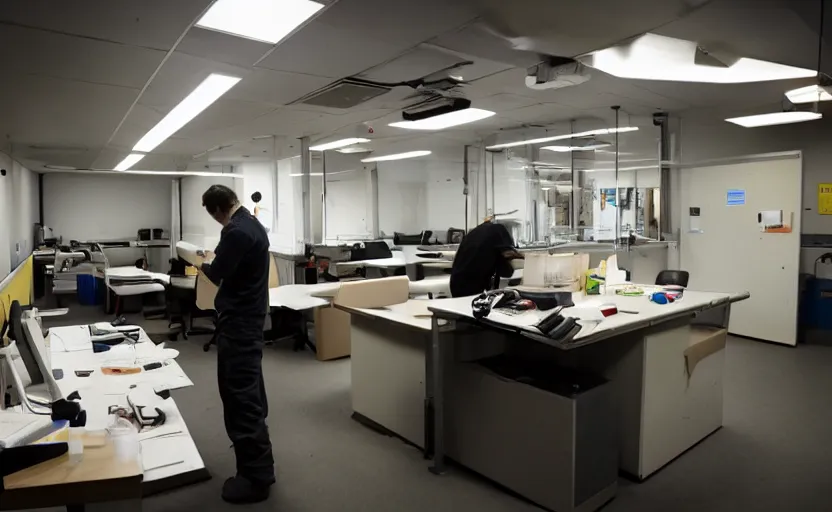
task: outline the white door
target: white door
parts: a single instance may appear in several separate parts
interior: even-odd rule
[[[730,333],[790,345],[796,345],[798,302],[798,279],[800,259],[800,233],[802,178],[802,159],[797,153],[788,157],[752,162],[685,169],[681,171],[682,220],[680,251],[681,268],[690,272],[689,288],[706,291],[750,292],[750,299],[734,304],[732,308],[729,329]],[[758,213],[782,209],[786,225],[791,224],[791,233],[763,233],[760,227]],[[699,218],[691,222],[691,208],[699,208]]]

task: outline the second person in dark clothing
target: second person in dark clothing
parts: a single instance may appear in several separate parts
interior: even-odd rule
[[[451,273],[450,286],[452,297],[458,297],[479,294],[494,287],[495,280],[501,277],[510,277],[513,273],[513,269],[510,263],[511,259],[520,259],[524,257],[515,248],[514,242],[506,227],[488,220],[471,230],[463,239],[455,255]]]
[[[210,280],[219,286],[215,301],[215,308],[217,312],[218,384],[223,405],[226,431],[234,446],[238,474],[225,482],[222,495],[224,500],[233,503],[254,503],[268,499],[270,486],[275,483],[274,462],[267,424],[268,406],[262,371],[263,333],[265,318],[268,310],[269,244],[266,232],[259,221],[245,208],[240,205],[236,195],[230,188],[215,184],[203,194],[203,205],[209,214],[223,226],[213,262],[202,264],[201,269]]]

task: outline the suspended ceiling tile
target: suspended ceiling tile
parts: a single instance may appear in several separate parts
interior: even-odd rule
[[[95,0],[47,1],[15,0],[0,1],[0,21],[96,39],[143,47],[167,50],[171,48],[177,39],[209,4],[212,0],[152,0],[130,1]]]
[[[303,74],[276,71],[260,68],[256,68],[243,80],[227,93],[227,98],[268,103],[275,105],[283,106],[325,86],[330,84],[332,80],[328,78]]]
[[[56,144],[60,145],[75,144],[88,147],[103,145],[108,137],[137,95],[137,90],[28,75],[21,75],[12,80],[5,80],[2,87],[3,92],[0,96],[0,133],[8,135],[11,141],[34,142],[45,145]]]
[[[196,138],[240,125],[245,125],[268,113],[276,110],[275,106],[263,103],[245,102],[222,98],[180,130],[176,135],[187,138]]]
[[[656,29],[656,33],[672,37],[695,41],[710,51],[725,51],[740,57],[749,57],[812,69],[817,67],[819,11],[820,5],[819,1],[745,0],[733,0],[729,2],[714,1],[688,16]],[[827,54],[832,48],[826,43],[824,50]]]
[[[545,104],[542,103],[513,110],[500,114],[502,118],[525,124],[546,125],[560,121],[564,121],[580,117],[582,113],[581,110],[566,105],[549,103]]]
[[[141,89],[165,56],[163,51],[128,46],[121,44],[99,41],[13,26],[0,27],[0,47],[16,50],[5,52],[3,68],[4,73],[31,74],[109,85],[114,85]]]
[[[140,102],[145,105],[155,108],[162,112],[166,113],[188,96],[203,80],[213,73],[217,73],[244,78],[250,73],[248,69],[203,58],[184,54],[179,52],[174,52],[151,83],[142,96]]]
[[[372,39],[383,41],[405,48],[411,47],[457,28],[477,17],[478,13],[466,1],[430,0],[344,0],[336,3],[315,20],[330,26],[346,30],[354,34],[361,34]]]
[[[391,61],[375,67],[360,74],[361,78],[378,82],[395,83],[413,80],[430,75],[448,67],[464,62],[465,59],[447,53],[424,47],[416,47]]]
[[[505,113],[522,108],[531,106],[540,102],[532,98],[506,93],[500,93],[489,96],[478,98],[473,102],[472,107],[481,108],[501,113]]]
[[[539,54],[515,49],[509,41],[491,31],[482,23],[473,23],[458,30],[446,33],[432,40],[433,44],[452,50],[503,63],[525,69],[540,62],[541,58]]]
[[[392,44],[370,37],[363,31],[350,31],[338,25],[329,26],[317,20],[312,22],[278,46],[273,52],[258,65],[272,70],[293,72],[333,78],[341,78],[354,75],[393,58],[407,50],[410,45]]]
[[[243,67],[251,66],[261,58],[273,45],[211,30],[193,27],[177,47],[177,52]]]

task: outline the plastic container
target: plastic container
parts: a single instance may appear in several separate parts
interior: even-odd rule
[[[95,305],[97,300],[97,291],[98,285],[95,276],[86,274],[80,274],[76,276],[77,288],[77,294],[80,305]]]
[[[127,461],[140,460],[140,444],[136,427],[129,421],[118,416],[107,429],[109,437],[113,440],[116,456],[119,461]]]

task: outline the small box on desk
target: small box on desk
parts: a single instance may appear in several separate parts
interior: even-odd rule
[[[454,460],[532,501],[556,512],[592,512],[614,497],[617,488],[618,452],[614,406],[607,382],[599,377],[541,365],[529,365],[514,358],[499,356],[477,363],[456,363],[449,379],[448,393],[447,451]]]
[[[317,359],[323,361],[351,356],[350,314],[330,306],[329,307],[319,308],[314,310],[315,339]]]

